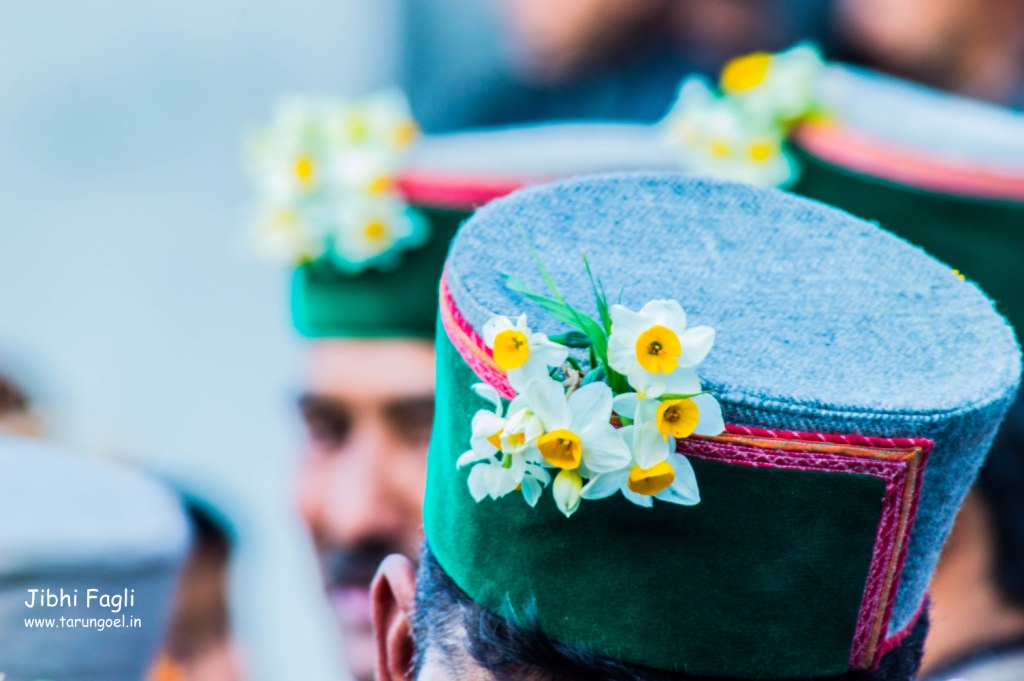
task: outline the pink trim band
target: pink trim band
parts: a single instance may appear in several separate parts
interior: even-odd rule
[[[1024,201],[1024,172],[1000,171],[961,164],[929,155],[918,150],[893,145],[832,122],[828,123],[803,125],[794,133],[794,140],[808,152],[828,162],[868,175],[936,192],[979,198]]]
[[[687,456],[755,467],[868,475],[883,480],[886,487],[871,560],[852,641],[849,661],[850,669],[866,669],[876,667],[883,654],[897,645],[909,628],[890,637],[886,636],[909,543],[909,537],[918,506],[922,474],[933,443],[922,438],[882,438],[851,434],[810,433],[768,429],[728,424],[724,434],[713,437],[694,436],[677,441],[677,451]],[[463,359],[479,378],[496,389],[503,398],[510,400],[516,395],[481,337],[459,311],[451,294],[445,273],[440,286],[440,312],[442,325],[448,337]]]
[[[532,182],[543,181],[542,179],[528,180],[524,178],[451,174],[411,170],[398,179],[398,188],[410,203],[417,205],[463,210],[472,210],[493,200],[504,196]]]

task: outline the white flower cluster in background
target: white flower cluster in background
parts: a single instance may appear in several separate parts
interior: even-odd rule
[[[764,186],[786,186],[796,178],[797,168],[784,145],[792,126],[820,113],[819,81],[825,65],[817,49],[809,45],[801,44],[777,54],[757,53],[735,58],[724,67],[720,80],[720,92],[716,92],[703,77],[689,77],[682,83],[676,103],[663,122],[669,143],[681,149],[686,167],[694,172]]]
[[[719,402],[702,388],[696,369],[712,348],[715,332],[708,326],[689,327],[683,310],[676,300],[654,300],[635,312],[621,305],[608,306],[602,290],[595,284],[601,320],[585,317],[556,292],[553,298],[527,293],[578,329],[565,337],[575,348],[590,348],[590,369],[585,372],[571,359],[569,347],[529,328],[525,314],[514,320],[496,315],[483,327],[484,340],[516,395],[507,405],[492,386],[480,383],[473,388],[492,406],[473,415],[470,448],[457,461],[458,468],[469,466],[468,487],[476,502],[520,492],[531,507],[536,505],[549,485],[556,505],[567,517],[576,512],[582,500],[602,499],[619,493],[636,505],[650,507],[654,499],[682,505],[699,504],[700,496],[693,468],[685,457],[677,453],[676,440],[695,435],[717,436],[725,429]]]
[[[388,269],[397,265],[401,250],[421,245],[429,235],[426,221],[405,203],[395,187],[396,177],[419,133],[404,95],[391,89],[359,99],[298,96],[283,97],[275,107],[270,126],[254,135],[247,143],[248,168],[260,196],[253,245],[262,256],[290,264],[306,262],[327,254],[340,271],[355,274],[369,267]]]

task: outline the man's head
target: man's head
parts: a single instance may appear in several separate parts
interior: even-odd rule
[[[421,520],[426,456],[433,413],[434,354],[432,342],[419,339],[334,339],[311,342],[305,389],[299,404],[306,427],[306,443],[299,490],[300,507],[321,551],[330,599],[341,624],[346,657],[353,671],[364,677],[372,671],[368,591],[373,572],[383,557],[393,552],[415,557],[421,534]]]

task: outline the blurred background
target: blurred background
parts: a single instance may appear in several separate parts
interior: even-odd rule
[[[143,467],[166,480],[188,500],[209,527],[215,564],[221,534],[230,545],[230,619],[238,665],[252,679],[342,679],[312,549],[296,512],[292,485],[300,437],[295,406],[303,351],[288,319],[287,272],[255,260],[247,250],[248,200],[241,145],[245,132],[266,121],[273,99],[285,92],[363,93],[393,83],[407,91],[416,117],[427,133],[555,118],[655,120],[666,112],[681,77],[691,72],[716,73],[727,58],[756,49],[776,50],[806,37],[821,43],[827,56],[861,63],[940,87],[1015,107],[1024,107],[1024,3],[1014,0],[429,0],[243,2],[2,1],[0,7],[0,372],[27,393],[36,427],[47,437]]]

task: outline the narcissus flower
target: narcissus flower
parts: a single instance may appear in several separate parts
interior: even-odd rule
[[[323,101],[315,98],[288,97],[280,100],[275,108],[270,127],[250,140],[248,146],[249,167],[250,173],[267,199],[274,203],[286,203],[311,193],[321,185],[324,179],[324,165],[326,154],[321,133]]]
[[[496,499],[519,489],[530,506],[535,506],[544,488],[550,481],[550,475],[541,464],[540,452],[534,446],[542,428],[540,422],[524,406],[520,397],[508,406],[508,418],[504,415],[502,401],[496,390],[487,384],[476,384],[474,390],[493,405],[493,410],[481,409],[473,416],[470,448],[457,461],[458,468],[473,464],[468,480],[470,492],[478,503],[486,496]]]
[[[608,348],[609,362],[612,368],[626,376],[631,386],[643,397],[657,397],[665,393],[692,394],[701,392],[700,383],[694,368],[706,357],[714,342],[714,330],[706,326],[687,328],[685,313],[676,301],[656,300],[648,303],[637,313],[621,305],[613,305],[610,309],[612,328]]]
[[[400,250],[420,246],[429,235],[429,225],[420,214],[399,201],[374,200],[353,196],[344,201],[340,201],[336,208],[336,229],[333,236],[332,247],[335,265],[342,271],[352,273],[361,271],[372,265],[385,269],[397,266]]]
[[[579,470],[586,475],[618,469],[627,464],[630,458],[629,450],[618,431],[611,425],[612,401],[611,389],[605,383],[592,383],[578,388],[567,397],[563,385],[552,379],[539,379],[530,382],[524,392],[526,403],[543,425],[544,433],[537,439],[536,446],[547,464],[563,470]]]
[[[287,264],[294,265],[311,260],[320,255],[323,249],[322,240],[315,237],[312,229],[301,213],[289,207],[267,206],[262,209],[257,221],[257,227],[252,236],[252,244],[255,251],[264,258]]]
[[[669,452],[675,451],[676,441],[693,435],[713,436],[721,434],[725,428],[720,405],[712,395],[705,393],[683,398],[655,399],[639,399],[636,393],[625,393],[615,397],[613,402],[614,412],[634,423],[633,439],[629,442],[633,458],[641,467],[648,468],[666,459]]]
[[[717,177],[763,186],[785,186],[797,175],[795,163],[784,148],[785,128],[770,118],[760,118],[752,116],[734,100],[716,97],[701,78],[692,78],[683,83],[677,103],[665,120],[668,142],[679,148],[683,165],[690,170]]]
[[[276,207],[276,219],[260,221],[260,252],[273,258],[279,251],[295,263],[330,251],[336,265],[344,273],[355,274],[369,267],[387,269],[398,265],[401,251],[421,245],[427,238],[428,223],[404,202],[395,187],[395,179],[404,161],[408,146],[418,135],[404,96],[394,90],[355,100],[304,96],[283,98],[276,106],[271,125],[248,141],[249,168],[265,204]],[[307,228],[301,233],[292,228],[298,224]],[[308,239],[316,242],[316,248],[309,248]]]
[[[546,333],[532,332],[527,323],[526,315],[519,315],[514,324],[507,316],[495,315],[483,327],[484,341],[491,350],[496,364],[505,372],[510,385],[520,393],[531,380],[549,378],[549,367],[559,367],[568,358],[568,348],[560,344],[550,341]]]
[[[326,136],[331,145],[343,149],[373,146],[382,150],[401,151],[413,143],[419,135],[419,129],[412,117],[408,101],[399,90],[386,90],[333,107],[325,119]]]
[[[700,502],[700,496],[694,471],[688,459],[678,453],[672,452],[662,461],[647,467],[634,463],[620,470],[593,476],[580,491],[581,498],[589,500],[603,499],[619,492],[632,503],[646,507],[652,506],[654,499],[682,505],[694,505]],[[622,429],[627,440],[634,436],[635,426],[627,426]]]
[[[819,83],[824,64],[820,53],[814,48],[804,43],[776,54],[760,52],[735,58],[725,65],[721,77],[721,86],[724,93],[739,102],[749,115],[788,125],[814,112],[819,105]]]

